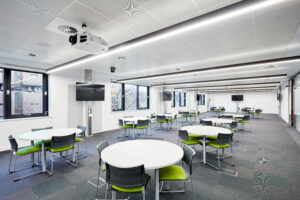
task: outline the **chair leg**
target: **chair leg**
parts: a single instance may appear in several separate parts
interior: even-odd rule
[[[142,192],[143,200],[146,200],[145,193],[145,187],[143,185]]]
[[[51,172],[52,176],[53,174],[54,162],[53,164],[54,160],[54,156],[52,152],[51,155]]]
[[[97,186],[99,186],[99,182],[100,180],[99,179],[101,171],[101,166],[99,166],[99,170],[97,180],[97,185],[96,194],[96,198],[97,200],[97,196],[99,187]]]
[[[116,191],[114,190],[112,190],[112,200],[116,200]]]
[[[9,173],[11,173],[11,163],[13,154],[12,152],[10,156],[9,167]]]

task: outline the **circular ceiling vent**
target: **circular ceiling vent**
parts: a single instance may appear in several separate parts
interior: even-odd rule
[[[59,30],[64,33],[70,34],[74,34],[78,32],[79,31],[75,28],[67,25],[60,25],[58,26],[58,30]]]

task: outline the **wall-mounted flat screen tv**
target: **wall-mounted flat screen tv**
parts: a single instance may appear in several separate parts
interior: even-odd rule
[[[172,101],[172,92],[170,91],[164,91],[163,94],[163,101]]]
[[[81,83],[77,82],[76,85],[76,101],[104,101],[105,97],[105,86],[103,85],[93,84],[85,83]]]
[[[243,95],[232,95],[232,101],[243,101]]]
[[[201,101],[201,94],[197,94],[196,99],[198,100],[196,101]]]

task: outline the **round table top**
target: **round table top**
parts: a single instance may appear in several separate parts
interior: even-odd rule
[[[204,121],[211,121],[213,123],[228,123],[229,124],[233,122],[233,120],[229,119],[215,118],[207,118],[205,119],[201,119]]]
[[[170,118],[175,118],[173,117],[177,114],[168,113],[164,114],[155,114],[159,116],[164,116]]]
[[[73,128],[55,128],[53,129],[46,129],[32,132],[28,132],[23,134],[19,136],[20,139],[25,140],[49,140],[53,137],[51,136],[62,136],[69,135],[73,133],[79,134],[83,131],[81,129]]]
[[[127,118],[122,118],[123,121],[133,122],[137,122],[139,120],[149,120],[149,118],[145,117],[129,117]]]
[[[116,167],[125,168],[133,167],[138,166],[144,164],[145,169],[148,170],[157,169],[172,165],[176,163],[182,159],[184,153],[181,147],[173,143],[165,141],[153,140],[131,140],[113,144],[105,148],[101,153],[101,158],[104,162]]]
[[[208,126],[201,126],[198,125],[194,126],[186,126],[181,128],[181,130],[185,130],[189,133],[187,134],[199,135],[212,136],[216,136],[220,133],[229,134],[231,134],[231,131],[228,129],[220,127]]]
[[[222,116],[232,116],[234,118],[242,118],[245,116],[241,114],[222,114]]]

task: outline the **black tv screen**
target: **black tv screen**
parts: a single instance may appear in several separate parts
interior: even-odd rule
[[[197,98],[196,96],[197,101],[201,101],[201,94],[197,94]]]
[[[164,91],[163,94],[163,101],[171,101],[172,99],[172,92],[170,91]]]
[[[76,86],[76,101],[104,101],[105,97],[105,86],[103,85],[94,84],[84,83],[78,83],[77,81]]]
[[[243,95],[232,95],[232,101],[243,101]]]

